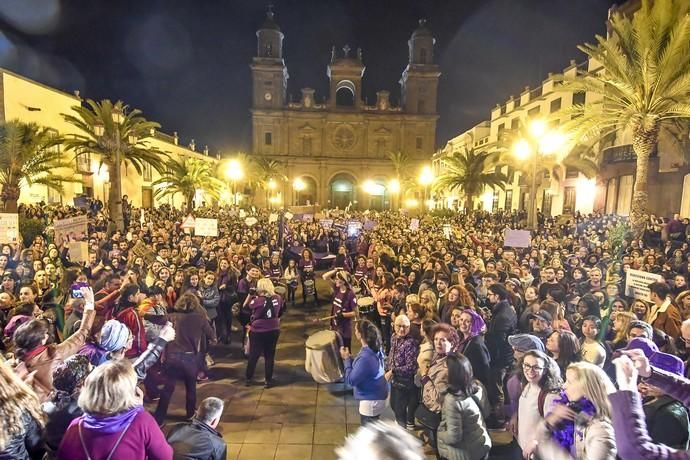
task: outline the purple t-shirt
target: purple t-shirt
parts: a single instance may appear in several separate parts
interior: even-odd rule
[[[347,289],[345,293],[341,292],[338,288],[334,295],[332,306],[331,315],[335,315],[339,312],[345,313],[354,311],[356,304],[355,295],[351,289]],[[331,321],[331,327],[339,332],[344,338],[351,338],[352,334],[352,318],[345,318],[341,319],[333,318]]]
[[[282,297],[275,295],[270,297],[260,296],[255,297],[250,301],[249,306],[252,312],[251,331],[256,332],[266,332],[280,329],[280,317],[283,306]],[[269,301],[270,305],[265,304]]]

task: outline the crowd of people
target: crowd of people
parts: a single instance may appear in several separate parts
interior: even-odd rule
[[[253,386],[256,366],[263,356],[265,388],[275,386],[274,365],[284,312],[329,301],[329,326],[340,335],[344,378],[358,401],[362,426],[374,426],[388,404],[400,429],[421,438],[442,459],[484,459],[492,449],[491,429],[512,432],[517,457],[597,459],[684,458],[690,437],[685,359],[690,340],[690,225],[676,215],[667,222],[652,216],[643,236],[615,235],[624,218],[597,214],[559,219],[541,217],[528,248],[505,247],[504,230],[520,228],[520,216],[508,212],[410,216],[405,213],[322,211],[318,217],[265,210],[201,207],[194,215],[218,220],[218,236],[197,236],[182,225],[186,215],[170,206],[142,210],[126,205],[126,230],[109,233],[102,207],[22,205],[20,215],[44,221],[47,229],[28,244],[2,244],[0,251],[0,324],[3,336],[0,370],[0,459],[61,458],[225,458],[226,446],[216,428],[223,414],[223,400],[214,397],[197,402],[196,384],[212,378],[213,358],[247,359],[244,385]],[[88,256],[84,262],[71,261],[69,242],[54,244],[53,221],[81,214],[88,215]],[[186,422],[166,426],[168,408],[178,380],[184,382]],[[636,294],[625,287],[629,269],[652,273],[658,279]],[[325,300],[316,287],[317,275],[333,288]]]

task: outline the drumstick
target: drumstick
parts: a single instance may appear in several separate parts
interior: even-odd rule
[[[335,318],[336,318],[337,315],[333,315],[329,316],[321,318],[316,318],[315,321],[324,321],[329,320]]]

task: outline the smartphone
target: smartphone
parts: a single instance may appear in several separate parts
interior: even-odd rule
[[[73,298],[83,298],[83,293],[82,295],[81,288],[84,287],[89,287],[89,286],[88,282],[78,282],[71,285],[71,293]]]

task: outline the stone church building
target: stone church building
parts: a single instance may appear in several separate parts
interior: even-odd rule
[[[289,180],[278,187],[279,200],[288,205],[318,204],[324,207],[345,207],[350,203],[359,208],[385,209],[392,205],[393,193],[387,187],[394,174],[388,152],[405,152],[412,161],[416,172],[423,163],[429,163],[435,147],[437,112],[437,91],[440,72],[434,61],[434,38],[423,19],[408,41],[409,59],[400,79],[400,106],[393,106],[388,90],[378,90],[375,104],[369,105],[363,101],[362,91],[365,68],[361,49],[353,50],[347,44],[340,50],[333,47],[327,73],[330,83],[328,95],[318,95],[312,88],[302,88],[299,101],[290,101],[287,94],[288,70],[283,53],[284,35],[276,21],[273,12],[269,10],[265,21],[257,33],[257,50],[250,66],[253,80],[252,119],[252,155],[278,160],[286,167],[285,173]]]

